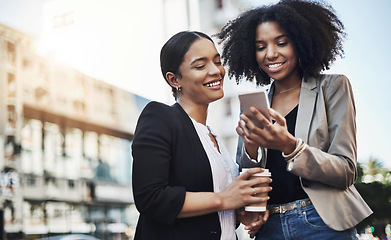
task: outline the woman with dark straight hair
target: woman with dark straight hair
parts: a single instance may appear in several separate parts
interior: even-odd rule
[[[159,240],[163,239],[194,240],[208,239],[223,240],[236,240],[235,230],[238,220],[245,224],[250,233],[255,233],[265,218],[258,219],[259,214],[251,214],[238,210],[247,204],[267,201],[267,197],[254,196],[256,194],[270,191],[271,187],[252,187],[259,184],[271,182],[270,178],[247,180],[251,174],[263,172],[262,168],[255,168],[238,176],[238,167],[225,148],[221,140],[207,124],[208,105],[224,96],[223,85],[225,70],[221,63],[220,56],[211,38],[200,32],[185,31],[172,36],[162,48],[160,56],[162,75],[171,87],[177,103],[171,106],[156,102],[150,102],[143,110],[138,121],[132,145],[133,163],[133,188],[135,203],[140,215],[134,239]]]

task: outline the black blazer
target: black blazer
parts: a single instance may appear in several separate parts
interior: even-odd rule
[[[150,102],[144,109],[139,117],[132,144],[133,166],[132,181],[135,204],[140,214],[136,230],[135,239],[160,240],[165,239],[170,240],[177,239],[181,240],[220,239],[221,229],[218,214],[214,213],[196,217],[178,219],[177,216],[181,210],[184,203],[186,191],[197,192],[213,192],[212,174],[208,158],[191,120],[178,103],[171,106],[156,102]]]

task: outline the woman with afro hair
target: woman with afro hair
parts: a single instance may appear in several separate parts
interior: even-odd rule
[[[230,77],[234,77],[239,84],[241,80],[256,81],[257,85],[267,85],[271,83],[268,93],[270,108],[271,121],[255,108],[251,107],[251,114],[242,114],[236,131],[240,135],[237,156],[241,167],[263,166],[272,172],[272,190],[269,194],[268,209],[265,216],[270,215],[256,235],[256,239],[331,239],[335,240],[358,239],[355,226],[372,212],[353,185],[357,176],[357,156],[355,106],[352,89],[348,77],[338,74],[321,74],[322,70],[328,69],[338,56],[344,57],[342,44],[346,34],[342,23],[338,18],[333,8],[327,4],[311,1],[283,0],[278,3],[249,10],[230,22],[217,34],[223,49],[222,56]]]

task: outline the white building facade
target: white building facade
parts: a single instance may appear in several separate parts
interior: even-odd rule
[[[131,187],[131,164],[130,146],[138,115],[148,100],[124,90],[86,75],[68,66],[54,62],[38,56],[33,51],[34,39],[27,35],[0,24],[0,114],[0,205],[1,215],[4,220],[2,239],[32,239],[51,235],[69,233],[86,233],[95,235],[103,239],[128,239],[131,235],[137,213],[134,209]]]

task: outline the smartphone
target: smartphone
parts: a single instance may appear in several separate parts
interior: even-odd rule
[[[262,114],[271,121],[272,119],[270,115],[268,110],[269,108],[269,103],[268,98],[266,93],[263,89],[262,91],[254,92],[250,93],[240,94],[239,97],[242,113],[246,114],[246,115],[250,116],[251,113],[249,109],[252,105],[253,106],[259,110]]]

